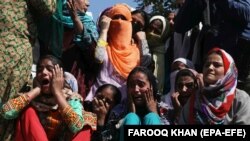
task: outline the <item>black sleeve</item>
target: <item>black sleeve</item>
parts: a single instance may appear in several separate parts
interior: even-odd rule
[[[202,21],[202,18],[203,12],[206,6],[205,2],[202,0],[186,0],[184,4],[179,10],[174,20],[174,28],[176,32],[180,33],[184,33],[191,29],[192,28],[200,22]]]

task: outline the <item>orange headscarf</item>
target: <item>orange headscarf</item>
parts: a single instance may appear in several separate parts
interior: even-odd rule
[[[108,33],[108,44],[109,46],[107,48],[108,56],[115,69],[122,77],[126,79],[131,70],[139,64],[140,60],[140,53],[139,49],[136,44],[132,44],[132,23],[131,25],[132,18],[131,13],[127,6],[126,6],[122,4],[118,4],[113,6],[110,10],[108,14],[109,17],[112,18],[117,15],[121,15],[125,17],[126,19],[127,20],[117,19],[111,21]]]

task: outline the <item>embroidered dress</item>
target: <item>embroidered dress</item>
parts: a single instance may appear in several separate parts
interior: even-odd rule
[[[83,108],[81,101],[81,97],[75,93],[70,92],[66,89],[64,94],[67,98],[69,106],[61,110],[59,110],[57,105],[50,106],[53,102],[53,98],[44,98],[39,96],[37,100],[33,100],[30,105],[29,97],[24,94],[16,98],[10,100],[1,107],[0,114],[6,119],[11,119],[19,117],[21,110],[21,118],[18,119],[18,123],[20,123],[20,130],[30,130],[34,128],[25,124],[32,123],[36,125],[41,128],[41,132],[45,131],[44,139],[48,138],[48,140],[64,140],[64,137],[67,137],[67,135],[71,135],[71,136],[81,130],[84,125]],[[28,116],[37,117],[37,120],[31,118],[30,121],[25,120]],[[24,133],[15,132],[21,134],[20,137],[26,138]],[[24,127],[29,129],[23,129]]]
[[[55,10],[56,0],[1,0],[0,3],[0,107],[9,99],[15,97],[23,85],[27,82],[29,77],[32,64],[32,44],[34,43],[36,34],[36,27],[34,22],[32,18],[32,14],[43,15],[50,15]],[[4,137],[4,131],[9,132],[14,129],[4,128],[4,124],[8,124],[3,122],[0,116],[0,140],[9,140],[11,136],[7,137]],[[32,12],[28,10],[32,8]],[[8,122],[13,123],[13,120]]]

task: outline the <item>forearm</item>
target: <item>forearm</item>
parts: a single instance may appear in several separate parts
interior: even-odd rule
[[[30,102],[31,101],[40,94],[41,89],[37,87],[28,92],[23,94],[16,98],[12,99],[11,99],[1,106],[0,111],[1,116],[5,118],[6,119],[13,119],[17,117],[18,117],[19,114]]]
[[[83,24],[77,15],[74,19],[73,17],[74,26],[75,34],[83,35],[84,34],[83,31],[84,33],[84,28]]]
[[[141,66],[145,66],[146,67],[150,65],[152,60],[152,58],[151,53],[150,53],[148,44],[146,39],[141,40],[139,41],[139,45],[141,48]]]
[[[75,99],[71,101],[68,106],[61,110],[61,114],[64,119],[65,122],[69,128],[73,133],[76,133],[81,130],[84,125],[83,112],[83,106],[82,106],[80,101]]]

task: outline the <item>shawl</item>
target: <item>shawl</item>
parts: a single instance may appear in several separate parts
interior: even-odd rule
[[[236,90],[238,72],[236,67],[234,61],[230,55],[222,49],[217,48],[213,48],[208,54],[212,52],[218,52],[218,51],[222,54],[222,58],[224,66],[225,73],[224,77],[220,79],[213,85],[207,86],[197,92],[195,95],[191,96],[190,103],[190,115],[188,116],[190,124],[222,124],[224,123],[226,114],[227,114],[231,107],[235,96]],[[213,95],[213,97],[209,96]]]
[[[116,15],[123,15],[126,19],[127,20],[115,19],[111,21],[108,33],[108,43],[107,50],[108,56],[111,62],[115,69],[122,77],[126,79],[131,70],[139,64],[140,60],[140,54],[139,49],[137,45],[132,43],[132,23],[131,25],[132,18],[130,10],[125,5],[121,4],[117,4],[112,7],[108,12],[108,16],[112,18]]]

